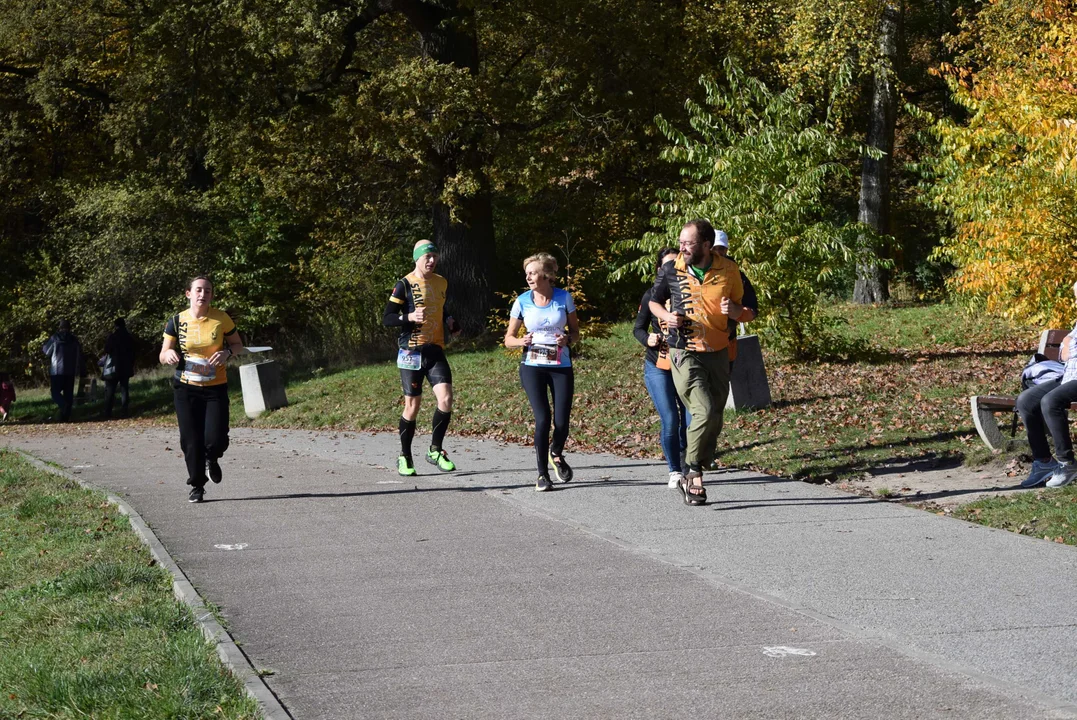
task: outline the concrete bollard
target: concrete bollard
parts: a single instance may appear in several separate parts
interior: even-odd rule
[[[730,379],[730,391],[727,398],[726,408],[738,411],[766,408],[771,405],[772,400],[758,336],[752,335],[744,335],[737,338],[737,353]]]
[[[244,411],[247,417],[254,419],[267,410],[288,406],[279,364],[272,360],[241,365],[239,368],[244,406]]]

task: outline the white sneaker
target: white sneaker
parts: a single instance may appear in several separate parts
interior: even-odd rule
[[[1077,477],[1077,464],[1071,461],[1069,462],[1060,462],[1058,468],[1047,482],[1046,486],[1052,488],[1061,487],[1067,485]]]
[[[683,473],[676,471],[669,473],[668,488],[675,489],[679,487],[679,483],[683,481],[684,477]]]

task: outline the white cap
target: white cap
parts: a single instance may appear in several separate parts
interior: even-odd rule
[[[729,248],[729,243],[728,236],[726,232],[722,230],[716,230],[715,235],[715,246]]]

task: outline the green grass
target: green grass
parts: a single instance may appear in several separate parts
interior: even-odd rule
[[[976,436],[968,408],[968,396],[985,392],[1016,392],[1018,373],[1037,336],[1036,330],[978,318],[946,305],[893,308],[865,308],[842,305],[833,312],[848,321],[843,330],[851,343],[871,348],[866,362],[792,364],[766,356],[774,408],[729,416],[720,442],[721,462],[814,481],[854,477],[881,463],[912,459],[962,460],[976,464],[992,457]],[[628,456],[659,457],[658,419],[642,382],[642,352],[627,323],[615,325],[607,338],[587,341],[576,361],[576,392],[570,449],[605,450]],[[266,414],[253,423],[242,418],[238,401],[234,409],[235,423],[266,427],[317,428],[340,430],[394,430],[399,416],[400,393],[397,369],[386,362],[289,385],[290,407]],[[451,353],[456,399],[452,432],[515,442],[528,442],[531,433],[530,412],[518,382],[516,356],[500,349]],[[419,426],[431,409],[429,396]]]
[[[817,482],[855,477],[885,463],[917,461],[980,463],[995,459],[976,436],[967,399],[977,393],[1018,393],[1020,369],[1036,346],[1040,329],[1016,326],[999,319],[973,315],[949,304],[873,307],[836,304],[827,312],[840,321],[846,346],[860,350],[860,357],[846,362],[790,363],[765,353],[774,406],[762,411],[728,415],[719,445],[721,463]],[[569,451],[607,451],[630,457],[660,458],[659,422],[642,380],[642,351],[626,322],[612,326],[606,338],[588,338],[574,356],[576,386]],[[251,421],[244,417],[238,381],[232,368],[232,421],[235,426],[395,431],[401,406],[400,375],[392,362],[294,379],[288,385],[289,406]],[[531,414],[518,380],[518,355],[499,349],[450,348],[456,398],[451,432],[509,442],[530,442]],[[137,382],[139,405],[151,421],[172,425],[171,392],[165,379],[145,379]],[[15,405],[16,419],[42,417],[48,409],[47,398]],[[426,429],[434,401],[428,390],[419,429]],[[86,417],[96,411],[92,406],[75,410]]]
[[[161,418],[173,413],[172,395],[169,380],[171,374],[162,368],[141,374],[130,381],[130,416],[145,418]],[[58,408],[53,402],[48,388],[17,388],[18,399],[13,405],[9,423],[39,424],[58,416]],[[97,401],[73,406],[72,422],[90,422],[99,420],[103,407],[104,384],[98,379],[97,388]],[[118,419],[120,402],[118,392],[113,413]],[[234,382],[238,388],[238,374]]]
[[[973,316],[950,305],[877,308],[837,304],[830,313],[846,322],[842,330],[850,345],[869,348],[860,362],[790,363],[765,355],[774,406],[764,411],[729,415],[719,445],[723,463],[814,481],[839,480],[860,474],[881,463],[914,459],[958,460],[977,464],[992,457],[979,440],[972,425],[967,397],[984,392],[1016,392],[1018,372],[1037,339],[1037,330]],[[642,349],[631,335],[630,324],[615,324],[607,338],[586,340],[576,359],[576,387],[570,450],[603,450],[634,457],[660,457],[657,439],[659,422],[642,381]],[[288,382],[289,406],[251,421],[244,417],[236,369],[230,369],[233,426],[344,430],[395,430],[401,406],[398,371],[390,361]],[[518,381],[518,356],[502,349],[454,351],[450,348],[456,398],[451,432],[512,442],[529,442],[532,416]],[[174,424],[167,378],[139,378],[133,384],[133,410],[153,422]],[[15,404],[15,421],[37,422],[53,413],[46,393],[40,391]],[[74,419],[92,419],[101,410],[100,405],[76,407]],[[428,392],[420,428],[432,410],[432,398]]]
[[[974,522],[1056,542],[1077,545],[1077,484],[1057,489],[1045,489],[1003,497],[987,498],[956,508],[953,512],[953,516]]]
[[[81,489],[77,484],[36,469],[11,452],[0,450],[0,648],[0,718],[73,718],[82,717],[155,720],[163,718],[258,718],[258,708],[219,661],[214,648],[202,636],[189,609],[173,597],[171,575],[155,565],[148,551],[131,530],[128,522],[102,494]]]

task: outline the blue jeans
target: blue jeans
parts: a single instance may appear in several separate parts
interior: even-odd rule
[[[653,363],[644,361],[644,381],[649,394],[660,417],[661,425],[661,445],[671,473],[681,471],[681,454],[687,447],[686,431],[689,421],[685,407],[676,393],[671,371],[658,369]]]

